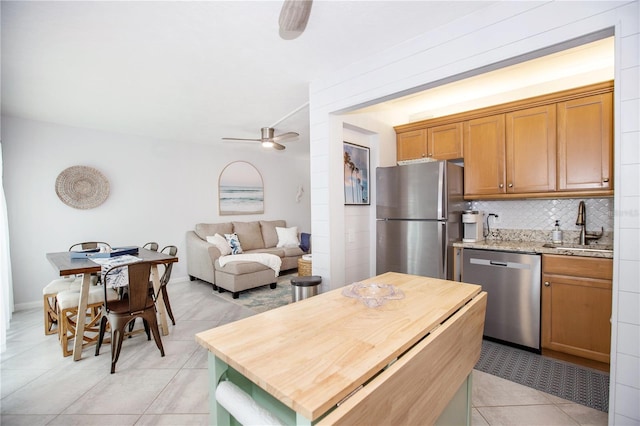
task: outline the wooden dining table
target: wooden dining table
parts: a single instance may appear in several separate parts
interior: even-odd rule
[[[69,250],[64,252],[47,253],[46,257],[60,276],[82,275],[83,278],[80,290],[78,306],[78,312],[73,351],[73,358],[76,362],[82,358],[82,346],[86,316],[86,312],[90,283],[90,278],[92,274],[101,272],[101,265],[93,261],[89,258],[71,258]],[[168,335],[169,331],[165,306],[162,294],[160,290],[160,276],[158,272],[158,265],[178,262],[178,257],[159,252],[149,250],[142,248],[138,248],[138,253],[133,255],[141,260],[153,262],[151,269],[151,277],[155,293],[157,294],[156,307],[158,313],[160,330],[163,335]]]

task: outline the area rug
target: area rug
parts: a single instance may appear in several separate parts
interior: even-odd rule
[[[248,308],[257,313],[264,312],[291,303],[292,300],[290,278],[297,276],[297,272],[292,274],[282,275],[278,277],[276,289],[272,289],[267,285],[240,292],[238,299],[233,299],[231,293],[226,291],[222,293],[215,292],[216,295],[228,301]]]
[[[537,354],[489,341],[483,340],[481,358],[475,367],[476,369],[559,397],[608,413],[609,389],[609,375],[604,372],[549,358]]]

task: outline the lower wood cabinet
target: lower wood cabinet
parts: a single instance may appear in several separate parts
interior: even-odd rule
[[[556,255],[542,255],[542,305],[541,344],[543,351],[547,349],[605,363],[610,363],[610,354],[612,299],[612,259]]]

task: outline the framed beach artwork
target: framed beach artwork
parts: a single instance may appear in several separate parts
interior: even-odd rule
[[[344,189],[345,205],[370,205],[370,161],[369,148],[357,145],[347,142],[343,142],[344,176]]]
[[[263,181],[261,176],[257,169],[250,163],[242,161],[237,161],[229,164],[222,171],[219,178],[219,215],[226,215],[264,214],[264,196]]]

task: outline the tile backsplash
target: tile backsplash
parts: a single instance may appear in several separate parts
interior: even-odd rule
[[[478,201],[469,202],[469,209],[480,211],[484,213],[485,232],[487,215],[491,213],[498,214],[498,218],[489,217],[489,225],[491,230],[526,230],[551,232],[556,220],[559,220],[560,227],[567,236],[579,233],[580,228],[575,225],[580,201],[584,201],[586,209],[586,229],[590,232],[599,232],[603,227],[606,234],[611,234],[613,230],[613,198],[587,198],[583,199],[540,199],[518,200]]]

